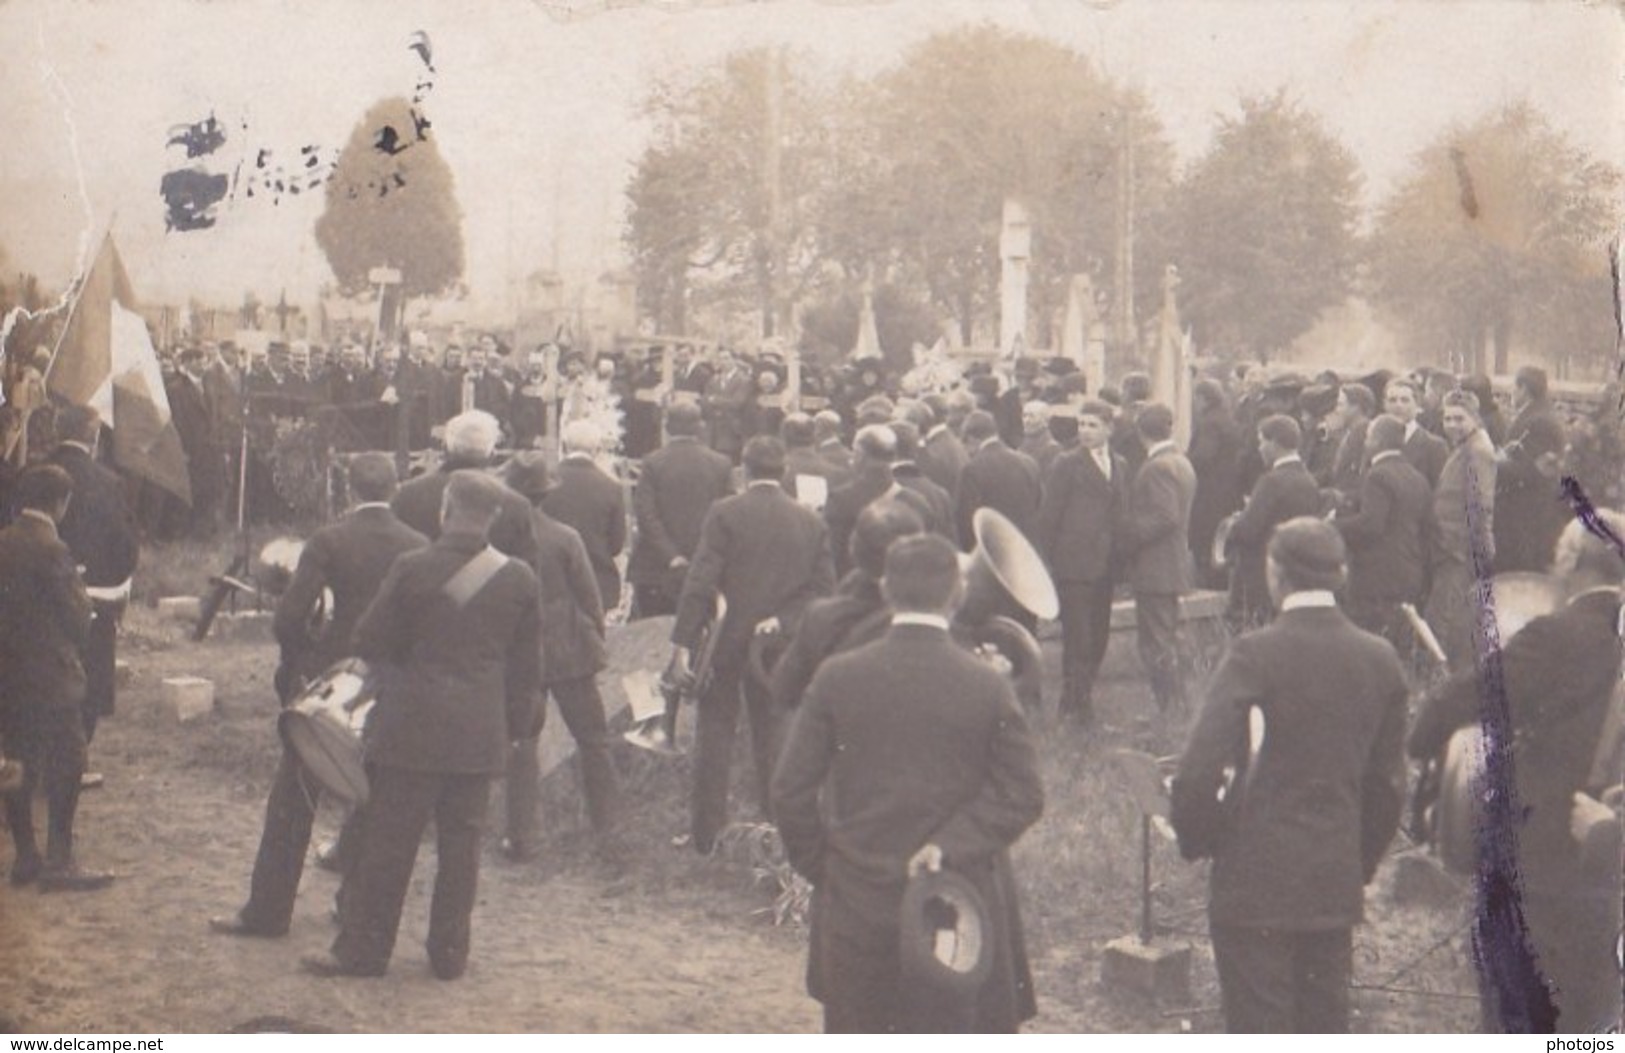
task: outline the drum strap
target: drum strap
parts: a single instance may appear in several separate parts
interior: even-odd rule
[[[488,544],[450,577],[442,587],[442,591],[459,610],[466,606],[492,579],[508,562],[509,558]]]

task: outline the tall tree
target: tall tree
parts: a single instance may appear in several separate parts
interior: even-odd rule
[[[1519,103],[1442,135],[1415,156],[1410,173],[1379,209],[1372,240],[1371,275],[1374,296],[1404,322],[1421,357],[1475,372],[1507,372],[1513,343],[1560,363],[1569,354],[1607,354],[1613,351],[1612,298],[1606,244],[1619,218],[1620,171],[1585,154],[1528,104]]]
[[[629,217],[627,240],[638,278],[640,299],[652,307],[659,325],[683,327],[689,305],[707,306],[724,315],[759,311],[770,329],[782,325],[814,274],[817,257],[811,229],[804,221],[806,204],[821,179],[827,153],[818,91],[779,50],[759,49],[737,53],[694,79],[658,84],[643,108],[653,133],[628,185]]]
[[[428,122],[405,98],[391,98],[375,104],[353,131],[327,184],[325,209],[314,231],[342,292],[352,295],[367,288],[369,269],[382,266],[399,270],[403,279],[396,293],[403,298],[438,295],[454,288],[465,267],[461,214],[455,195],[452,174],[429,134]]]
[[[827,237],[849,257],[876,261],[922,283],[939,307],[958,320],[967,339],[975,322],[989,318],[996,304],[1000,265],[998,240],[1004,198],[1025,200],[1032,218],[1031,308],[1042,324],[1064,300],[1071,273],[1089,272],[1098,288],[1108,285],[1117,249],[1114,233],[1119,165],[1124,161],[1125,126],[1131,131],[1142,211],[1159,208],[1169,181],[1172,155],[1146,102],[1099,76],[1081,54],[1053,42],[984,25],[936,35],[910,52],[899,66],[849,94],[861,117],[848,122],[841,156],[858,176],[840,187],[821,214]],[[1162,264],[1152,252],[1135,264],[1149,293]]]
[[[1175,221],[1181,308],[1201,344],[1262,359],[1279,352],[1313,325],[1321,311],[1346,299],[1355,276],[1361,176],[1356,160],[1323,126],[1317,117],[1301,108],[1283,92],[1241,100],[1239,116],[1222,117],[1209,151],[1192,166],[1176,191]]]

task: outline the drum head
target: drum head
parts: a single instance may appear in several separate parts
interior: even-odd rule
[[[283,710],[278,719],[278,730],[287,748],[294,752],[314,780],[326,791],[352,805],[364,804],[368,795],[368,784],[362,759],[361,745],[355,734],[326,711],[319,710],[311,712],[296,708]]]

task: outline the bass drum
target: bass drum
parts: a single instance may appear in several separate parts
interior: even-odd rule
[[[1485,764],[1483,728],[1475,724],[1458,729],[1447,743],[1442,757],[1433,762],[1439,765],[1439,794],[1431,809],[1431,837],[1443,865],[1452,872],[1469,875],[1476,872],[1481,819],[1481,785]],[[1500,575],[1492,579],[1490,589],[1500,646],[1504,647],[1528,622],[1559,609],[1566,595],[1560,581],[1547,575],[1519,572]]]
[[[321,788],[351,805],[365,804],[369,789],[363,761],[362,731],[375,700],[375,687],[363,664],[350,659],[337,664],[308,686],[278,717],[278,732],[283,741]]]

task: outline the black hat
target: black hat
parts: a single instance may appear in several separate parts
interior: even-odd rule
[[[508,487],[530,500],[538,499],[554,488],[556,484],[549,469],[545,455],[540,451],[525,451],[517,454],[509,461],[504,470],[504,480]]]
[[[1323,417],[1335,407],[1339,390],[1339,386],[1317,383],[1306,388],[1299,394],[1298,401],[1300,410],[1314,417]]]
[[[935,872],[923,872],[910,879],[904,891],[900,920],[901,967],[904,980],[949,993],[969,995],[979,990],[992,968],[994,934],[983,899],[974,885],[961,875],[944,870]]]

